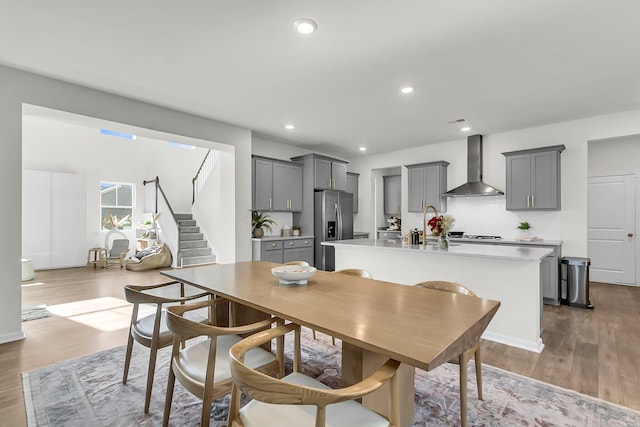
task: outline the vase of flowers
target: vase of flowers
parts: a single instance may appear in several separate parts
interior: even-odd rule
[[[455,222],[455,218],[451,215],[445,214],[443,215],[435,216],[431,218],[428,222],[428,226],[430,227],[432,235],[438,236],[438,247],[442,249],[448,249],[449,245],[449,232]]]

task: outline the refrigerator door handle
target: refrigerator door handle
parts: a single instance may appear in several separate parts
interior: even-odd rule
[[[341,210],[340,206],[338,202],[336,202],[335,207],[336,216],[337,222],[337,238],[338,240],[342,240],[342,217]]]

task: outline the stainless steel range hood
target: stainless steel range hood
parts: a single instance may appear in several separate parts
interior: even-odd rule
[[[482,181],[483,162],[482,149],[482,135],[473,135],[468,137],[467,141],[468,145],[467,160],[467,181],[466,183],[443,194],[448,197],[469,196],[490,196],[505,195],[503,192],[487,184]]]

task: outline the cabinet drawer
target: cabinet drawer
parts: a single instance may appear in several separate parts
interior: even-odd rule
[[[378,234],[378,238],[381,239],[400,239],[401,237],[401,233],[399,232],[389,232],[379,231]]]
[[[286,240],[282,242],[283,244],[283,248],[285,249],[294,248],[313,247],[314,241],[313,239],[297,239],[293,240]]]
[[[273,250],[282,249],[283,247],[283,242],[281,241],[272,241],[270,242],[263,242],[263,243],[265,250]]]

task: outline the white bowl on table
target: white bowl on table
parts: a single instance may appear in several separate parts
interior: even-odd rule
[[[280,284],[286,285],[290,285],[294,284],[299,285],[303,285],[307,284],[309,278],[315,274],[317,270],[315,267],[310,266],[288,265],[284,265],[280,266],[274,267],[271,270],[273,275],[279,279]]]

